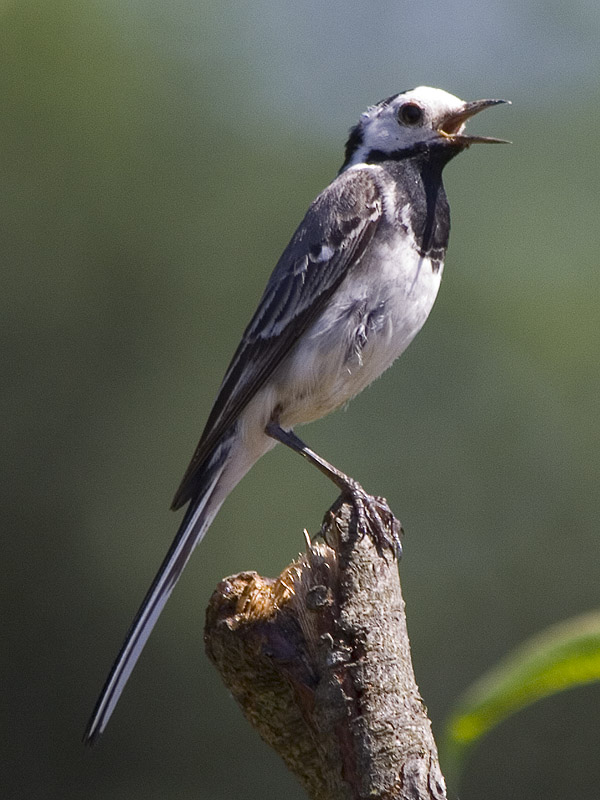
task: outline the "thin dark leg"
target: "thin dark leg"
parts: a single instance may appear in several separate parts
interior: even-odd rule
[[[351,478],[340,471],[307,446],[293,431],[286,431],[273,421],[266,426],[266,433],[271,437],[283,444],[287,446],[295,452],[301,455],[328,477],[342,490],[346,490],[356,482]]]
[[[268,435],[304,457],[331,480],[341,491],[343,496],[351,501],[357,514],[359,532],[363,534],[370,531],[379,550],[390,548],[397,557],[401,558],[402,550],[400,537],[402,532],[384,499],[370,496],[358,482],[336,468],[311,449],[292,431],[287,431],[275,422],[270,422],[265,429]]]

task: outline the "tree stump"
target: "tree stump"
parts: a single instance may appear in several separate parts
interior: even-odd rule
[[[444,800],[446,789],[429,720],[414,678],[397,562],[392,552],[375,546],[376,536],[358,534],[355,510],[340,498],[326,515],[323,532],[326,543],[312,544],[307,536],[307,550],[275,579],[264,578],[253,572],[244,572],[221,581],[212,596],[206,614],[205,640],[207,653],[250,722],[292,770],[313,800]],[[400,525],[390,512],[390,525]]]

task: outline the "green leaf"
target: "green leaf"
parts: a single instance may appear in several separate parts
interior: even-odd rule
[[[531,638],[473,684],[458,700],[447,721],[440,750],[442,764],[449,781],[457,780],[470,747],[491,729],[507,717],[540,699],[571,688],[600,680],[600,612],[596,611],[556,625]]]

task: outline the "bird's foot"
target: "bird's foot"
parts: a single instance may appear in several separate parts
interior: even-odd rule
[[[386,550],[391,551],[393,556],[399,561],[402,555],[402,544],[401,539],[403,532],[401,524],[394,516],[385,498],[369,495],[358,482],[351,478],[345,476],[346,479],[341,487],[343,500],[349,501],[356,516],[356,529],[360,536],[369,535],[374,542],[380,556],[384,556]],[[327,517],[324,523],[324,528],[327,523]]]
[[[387,548],[399,560],[402,554],[401,537],[403,532],[401,524],[395,518],[384,498],[369,495],[357,481],[343,473],[312,450],[290,430],[283,429],[276,420],[272,420],[265,428],[267,435],[284,444],[304,457],[330,479],[342,491],[342,499],[349,500],[355,511],[357,529],[361,537],[368,533],[372,538],[381,557]],[[325,534],[329,520],[329,511],[320,533]]]

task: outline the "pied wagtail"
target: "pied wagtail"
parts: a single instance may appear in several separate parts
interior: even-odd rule
[[[291,429],[324,416],[357,395],[399,357],[425,323],[438,292],[449,234],[449,210],[441,173],[447,162],[474,143],[495,143],[503,140],[464,134],[465,122],[472,116],[505,100],[464,101],[440,89],[420,87],[388,98],[369,108],[349,134],[343,166],[334,181],[314,200],[271,275],[257,309],[230,364],[196,450],[173,501],[173,510],[188,504],[182,524],[134,620],[89,721],[83,740],[91,742],[102,733],[144,646],[193,549],[203,537],[225,499],[256,461],[279,441],[296,450],[327,474],[353,502],[360,518],[378,516],[377,500],[303,444]]]

